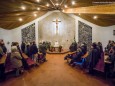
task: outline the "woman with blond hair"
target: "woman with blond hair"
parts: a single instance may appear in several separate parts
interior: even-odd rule
[[[22,67],[21,69],[22,65],[22,58],[19,52],[18,51],[17,46],[12,46],[11,49],[11,62],[14,69],[15,67],[16,71],[16,76],[19,76],[20,71],[21,73]]]

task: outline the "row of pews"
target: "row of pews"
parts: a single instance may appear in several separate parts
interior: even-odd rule
[[[1,58],[3,59],[0,59],[0,64],[4,64],[5,66],[5,73],[8,73],[14,71],[14,69],[10,60],[11,53],[7,53],[7,55],[5,55]],[[34,64],[35,66],[35,63],[31,58],[26,55],[27,54],[22,53],[23,58],[27,64],[29,68],[33,66]],[[38,58],[42,58],[43,56],[44,55],[40,54],[39,53]]]
[[[110,74],[110,67],[112,63],[109,59],[108,61],[108,58],[109,56],[103,53],[102,53],[101,57],[98,62],[94,68],[95,71],[96,69],[96,71],[104,73],[107,79],[108,74]],[[75,61],[75,66],[80,66],[82,69],[84,65],[89,54],[88,52],[83,56],[82,57],[83,61],[80,62],[82,63],[76,62]],[[77,52],[71,52],[70,51],[69,56],[70,54],[74,56],[74,54]],[[65,59],[67,60],[67,63],[69,63],[71,59],[69,58]]]

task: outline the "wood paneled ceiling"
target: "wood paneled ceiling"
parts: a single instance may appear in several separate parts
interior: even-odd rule
[[[49,11],[58,10],[62,11],[65,10],[73,9],[72,11],[67,12],[67,11],[64,13],[74,13],[75,15],[80,17],[88,21],[100,26],[108,26],[115,25],[115,0],[0,0],[0,27],[6,29],[13,29],[29,22],[39,17],[40,17]],[[86,8],[86,12],[85,10],[79,13],[78,10],[81,10],[82,7],[84,7]],[[106,11],[107,10],[111,10],[112,8],[112,12],[111,13]],[[93,19],[93,18],[96,14],[97,18],[98,19]],[[19,21],[19,18],[22,18],[22,21]],[[104,10],[100,12],[102,13],[97,12],[100,10]],[[90,7],[92,9],[92,10],[89,11]],[[95,8],[93,9],[91,7],[93,6]],[[108,6],[110,8],[105,8]],[[111,8],[109,5],[111,5],[112,4]],[[96,8],[98,8],[98,10],[95,9]],[[77,10],[74,10],[75,8]]]

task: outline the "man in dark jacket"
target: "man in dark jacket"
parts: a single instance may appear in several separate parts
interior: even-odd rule
[[[93,43],[92,45],[92,49],[89,55],[89,73],[92,74],[94,73],[93,67],[94,69],[95,67],[98,62],[100,58],[99,50],[96,43]]]
[[[72,61],[71,59],[70,64],[73,64],[73,62],[81,62],[82,58],[81,57],[87,53],[87,45],[84,43],[83,43],[80,48],[80,51],[78,51],[76,56],[72,58]]]
[[[37,53],[38,53],[38,49],[35,42],[33,42],[33,45],[31,47],[32,50],[31,51],[33,55]]]
[[[22,42],[21,47],[22,53],[25,53],[25,50],[26,46],[24,42]]]

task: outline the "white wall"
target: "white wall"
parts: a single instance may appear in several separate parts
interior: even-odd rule
[[[40,21],[39,22],[39,40],[50,41],[51,43],[51,45],[55,45],[56,40],[59,44],[60,45],[64,46],[63,47],[63,49],[68,49],[71,44],[72,43],[74,39],[75,29],[75,19],[70,16],[67,15],[67,14],[60,12],[54,12],[48,16]],[[58,23],[58,34],[56,34],[56,23],[52,21],[54,20],[55,21],[56,19],[60,19],[58,20],[62,21]]]
[[[105,27],[101,27],[87,21],[83,19],[80,19],[82,18],[76,16],[72,14],[69,14],[69,16],[73,16],[71,17],[75,18],[76,24],[76,35],[75,33],[76,37],[76,41],[78,41],[78,21],[79,21],[83,22],[92,27],[92,41],[95,42],[100,42],[98,41],[102,42],[102,43],[104,46],[104,48],[107,44],[109,39],[110,40],[114,40],[115,42],[115,36],[113,36],[113,30],[115,30],[115,25],[113,26]],[[10,43],[14,41],[20,42],[18,43],[21,44],[21,29],[22,29],[34,23],[35,23],[36,37],[36,42],[38,46],[38,40],[39,42],[38,37],[38,24],[39,26],[38,21],[39,21],[43,19],[49,15],[54,12],[60,12],[58,11],[51,11],[53,12],[49,12],[44,15],[41,17],[31,22],[19,27],[12,30],[7,30],[0,28],[0,39],[4,39],[4,41],[9,51],[10,51],[10,46],[11,44],[8,45],[7,42],[11,42]]]
[[[9,53],[11,49],[9,48],[11,48],[11,44],[7,44],[9,41],[11,43],[12,42],[11,35],[11,30],[7,30],[0,28],[0,39],[3,39],[6,46],[7,46],[8,51]]]
[[[100,40],[103,44],[104,48],[107,44],[109,39],[110,40],[114,40],[115,42],[115,35],[113,35],[113,30],[115,30],[115,24],[114,26],[104,27],[100,28],[99,35]],[[97,35],[98,35],[98,34],[97,33]]]
[[[69,15],[72,16],[74,19],[75,17],[76,23],[76,35],[75,33],[76,37],[76,41],[78,42],[78,21],[80,21],[92,27],[92,42],[102,42],[103,46],[103,48],[106,47],[107,44],[109,40],[114,40],[115,42],[115,35],[113,35],[113,30],[115,30],[115,25],[113,26],[103,27],[96,25],[81,18],[72,14]]]

